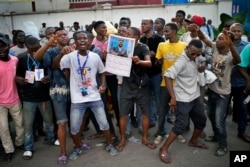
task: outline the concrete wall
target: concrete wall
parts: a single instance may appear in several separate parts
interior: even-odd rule
[[[112,7],[112,9],[105,10],[101,8],[93,9],[90,8],[86,9],[69,10],[68,7],[69,5],[68,0],[40,0],[36,2],[36,6],[37,12],[32,12],[31,3],[22,3],[0,4],[0,10],[2,13],[0,16],[0,32],[11,34],[11,29],[22,29],[28,32],[27,27],[24,23],[31,22],[35,25],[37,29],[41,27],[41,22],[44,21],[47,23],[47,27],[52,26],[58,26],[59,21],[63,21],[66,26],[72,26],[74,21],[78,21],[83,29],[86,24],[90,24],[94,20],[107,20],[111,21],[115,23],[119,21],[120,17],[126,16],[131,18],[132,26],[140,27],[142,17],[143,18],[149,18],[154,19],[158,17],[162,17],[168,22],[175,16],[175,12],[180,9],[184,10],[188,14],[200,14],[208,19],[212,19],[215,26],[219,25],[219,17],[221,13],[231,14],[232,5],[232,1],[220,1],[216,3],[208,4],[198,4],[176,5],[167,5],[169,6],[157,5],[144,7],[142,6],[132,6]],[[16,13],[10,13],[11,11]]]

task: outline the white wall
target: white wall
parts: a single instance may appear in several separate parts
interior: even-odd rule
[[[220,23],[219,18],[220,14],[223,13],[231,14],[232,5],[232,1],[219,1],[218,3],[208,4],[199,4],[177,5],[159,6],[143,7],[139,6],[136,8],[132,7],[128,8],[122,7],[114,7],[110,10],[96,9],[98,10],[88,9],[76,10],[60,9],[68,8],[68,0],[40,0],[36,2],[36,6],[41,12],[32,13],[29,9],[25,12],[20,12],[15,14],[11,16],[7,14],[8,16],[0,15],[0,32],[11,34],[11,29],[21,29],[26,30],[26,29],[23,23],[28,21],[32,21],[38,28],[41,26],[41,22],[44,21],[47,23],[47,27],[52,26],[58,26],[59,21],[63,21],[66,26],[72,26],[74,21],[78,21],[83,28],[85,24],[90,24],[94,20],[107,20],[111,21],[115,23],[119,21],[120,17],[126,16],[131,18],[132,26],[140,27],[142,17],[143,18],[149,18],[154,19],[158,17],[162,17],[168,22],[175,16],[175,12],[180,9],[184,10],[188,14],[200,14],[208,19],[212,19],[215,26],[216,26]],[[3,11],[4,6],[10,6],[8,3],[4,5],[0,4],[0,11]],[[16,5],[12,5],[10,11],[15,11]],[[49,11],[53,9],[52,8],[51,4],[53,4],[54,11]]]

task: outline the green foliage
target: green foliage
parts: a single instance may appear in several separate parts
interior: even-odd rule
[[[247,17],[249,9],[246,9],[243,13],[239,13],[233,16],[231,16],[225,13],[221,13],[220,18],[221,23],[220,24],[218,28],[219,29],[215,29],[214,31],[215,37],[215,39],[218,35],[223,29],[225,22],[232,20],[234,20],[234,21],[242,24],[243,26],[246,23],[247,19]],[[250,30],[244,30],[244,32],[247,36],[250,35]]]

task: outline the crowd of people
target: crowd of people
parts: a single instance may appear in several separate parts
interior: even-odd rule
[[[198,138],[205,138],[205,142],[215,142],[219,145],[215,152],[216,156],[225,156],[228,150],[226,123],[226,118],[232,105],[233,119],[238,125],[238,137],[249,144],[250,138],[246,133],[246,128],[249,117],[249,106],[244,100],[249,96],[250,88],[250,44],[243,40],[243,25],[231,20],[225,23],[224,29],[216,38],[210,21],[199,15],[187,16],[184,10],[178,10],[175,17],[167,24],[163,18],[151,19],[147,18],[141,19],[141,28],[133,27],[130,18],[122,17],[119,21],[116,35],[135,39],[135,45],[133,51],[131,71],[129,77],[119,76],[105,71],[105,66],[108,44],[107,24],[103,21],[96,21],[85,27],[86,31],[80,30],[78,22],[74,22],[74,32],[71,36],[61,21],[58,27],[49,27],[43,22],[39,34],[41,40],[31,35],[26,35],[23,30],[13,30],[13,37],[12,41],[6,34],[0,33],[0,130],[1,144],[5,153],[3,158],[4,162],[10,162],[15,149],[23,150],[23,160],[30,160],[34,153],[34,145],[38,134],[46,136],[43,143],[49,145],[60,144],[60,152],[56,162],[60,164],[66,164],[69,159],[74,160],[84,151],[92,148],[80,138],[83,132],[88,129],[89,121],[93,123],[96,133],[88,137],[89,140],[104,137],[106,142],[105,150],[111,155],[116,155],[125,149],[127,139],[131,137],[131,123],[142,136],[141,143],[150,149],[154,149],[165,139],[164,143],[159,150],[159,157],[162,162],[168,163],[172,161],[169,151],[172,142],[176,139],[181,143],[185,143],[186,139],[181,135],[190,131],[190,119],[194,125],[192,137],[188,142],[189,146],[204,149],[209,147]],[[73,150],[69,153],[66,149],[67,127],[74,144]],[[208,118],[211,124],[214,135],[208,136],[204,130]],[[154,141],[148,140],[148,129],[157,126],[157,130],[154,135]],[[15,135],[9,128],[9,121],[14,121]],[[167,132],[168,123],[174,124],[171,131]],[[116,127],[112,121],[112,114],[116,115]],[[109,112],[108,103],[111,103],[114,113]],[[119,128],[120,135],[116,135],[116,128]],[[119,41],[121,46],[123,41]]]

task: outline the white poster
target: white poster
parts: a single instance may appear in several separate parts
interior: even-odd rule
[[[109,37],[107,53],[105,68],[106,68],[106,71],[117,75],[129,77],[130,75],[131,68],[132,64],[132,58],[134,50],[135,43],[135,39],[123,37],[115,35],[110,34]]]

